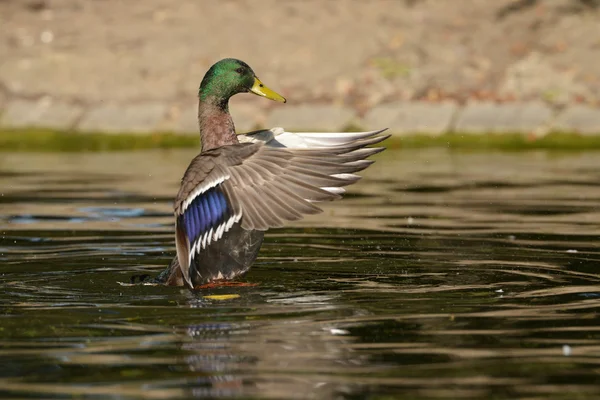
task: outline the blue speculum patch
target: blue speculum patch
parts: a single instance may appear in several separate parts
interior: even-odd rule
[[[225,195],[219,187],[215,187],[208,190],[195,198],[190,205],[185,211],[183,215],[179,217],[185,227],[188,239],[192,244],[205,233],[209,231],[211,228],[215,228],[225,221],[229,216],[227,201]]]

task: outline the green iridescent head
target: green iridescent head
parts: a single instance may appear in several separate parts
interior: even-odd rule
[[[250,92],[269,99],[285,103],[285,98],[268,88],[258,79],[250,66],[244,62],[233,58],[228,58],[217,62],[206,73],[201,83],[199,90],[199,97],[202,101],[226,104],[229,98],[234,95],[239,93]]]

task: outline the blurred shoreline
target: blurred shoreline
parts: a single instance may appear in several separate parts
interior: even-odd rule
[[[417,0],[338,1],[325,4],[310,0],[299,2],[229,0],[220,2],[181,0],[176,3],[164,0],[133,1],[0,0],[0,131],[35,127],[64,131],[119,133],[152,132],[196,133],[196,91],[203,74],[212,63],[224,57],[237,57],[249,63],[264,82],[287,97],[290,104],[280,105],[242,94],[231,100],[231,113],[240,132],[279,125],[291,130],[333,130],[389,128],[396,135],[421,134],[436,136],[454,133],[521,133],[538,137],[555,131],[600,135],[600,39],[597,34],[600,18],[597,2],[576,0],[501,1],[471,0],[452,2]]]

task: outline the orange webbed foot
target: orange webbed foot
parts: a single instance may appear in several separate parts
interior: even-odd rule
[[[224,280],[216,280],[206,284],[200,285],[194,287],[195,290],[209,289],[225,287],[253,287],[259,285],[255,283],[237,282]]]

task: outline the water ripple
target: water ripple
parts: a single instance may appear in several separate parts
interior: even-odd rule
[[[598,398],[597,372],[600,368],[600,287],[598,237],[600,222],[600,157],[592,153],[564,156],[543,153],[509,154],[451,153],[439,150],[384,152],[342,203],[324,204],[325,213],[268,233],[258,261],[244,280],[254,286],[216,288],[201,292],[153,286],[123,286],[133,274],[157,274],[174,257],[172,199],[192,152],[154,152],[90,154],[5,154],[0,165],[0,263],[0,398],[155,398],[218,397],[303,399],[308,398]]]

